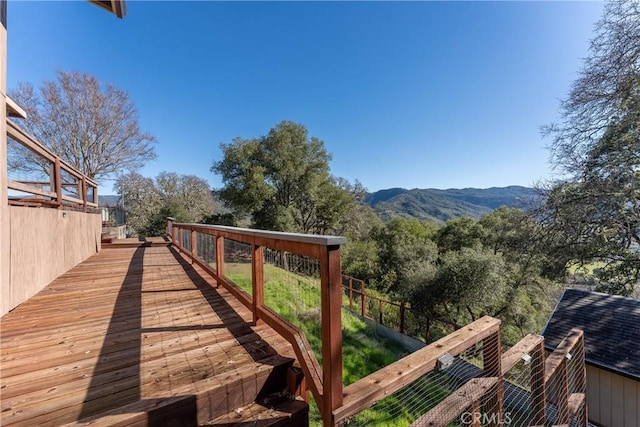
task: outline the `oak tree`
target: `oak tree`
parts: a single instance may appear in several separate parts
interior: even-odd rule
[[[322,234],[335,232],[340,229],[340,220],[354,205],[351,189],[344,181],[331,176],[329,172],[329,163],[331,156],[326,150],[322,141],[316,137],[310,137],[307,130],[303,125],[283,120],[270,130],[267,135],[251,139],[236,138],[230,143],[221,145],[223,159],[214,161],[211,171],[222,176],[223,187],[219,193],[226,206],[234,210],[237,216],[250,215],[253,227],[272,230]]]
[[[580,264],[598,262],[604,266],[597,271],[600,281],[599,290],[627,295],[632,293],[640,278],[640,4],[635,1],[614,1],[606,3],[603,15],[596,27],[589,54],[568,96],[561,104],[561,121],[545,128],[546,134],[552,137],[552,162],[564,176],[550,185],[547,202],[539,215],[546,225],[553,240],[558,243],[554,248],[556,256]]]
[[[68,163],[90,178],[99,180],[119,172],[139,169],[147,161],[155,158],[154,145],[156,139],[152,134],[139,130],[137,109],[127,93],[111,84],[104,84],[94,76],[79,72],[58,71],[54,81],[45,80],[37,91],[30,83],[20,83],[16,89],[10,91],[10,96],[27,112],[27,118],[22,125],[28,133]],[[31,168],[35,170],[40,166],[25,151],[22,157],[18,156],[13,167],[27,170]]]

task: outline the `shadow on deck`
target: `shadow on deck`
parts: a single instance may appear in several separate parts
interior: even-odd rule
[[[39,293],[2,318],[1,345],[1,425],[59,425],[70,424],[121,425],[215,425],[213,419],[218,417],[240,423],[250,420],[233,411],[271,393],[282,391],[286,386],[286,370],[293,362],[291,347],[281,336],[264,324],[252,326],[250,312],[197,266],[193,266],[167,245],[132,245],[102,251],[61,276]],[[306,405],[297,405],[296,401],[285,404],[289,412],[270,411],[276,421],[298,425],[307,416]]]

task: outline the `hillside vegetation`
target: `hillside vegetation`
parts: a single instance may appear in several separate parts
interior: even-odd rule
[[[535,203],[537,193],[535,189],[521,186],[510,186],[498,188],[478,189],[472,188],[439,190],[441,189],[413,189],[409,190],[400,188],[387,189],[367,194],[365,200],[373,209],[380,218],[385,222],[396,216],[428,220],[443,223],[450,219],[467,216],[477,219],[501,206],[524,208],[530,206]]]

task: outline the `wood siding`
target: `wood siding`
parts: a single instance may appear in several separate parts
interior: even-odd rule
[[[37,293],[53,280],[100,250],[101,220],[100,215],[46,208],[29,208],[13,206],[8,208],[10,227],[9,236],[2,235],[3,246],[8,241],[10,254],[9,278],[8,283],[3,280],[2,287],[2,303],[0,315],[3,315]]]
[[[610,372],[587,364],[587,393],[589,416],[590,420],[605,427],[640,427],[640,382]]]
[[[5,22],[0,27],[0,133],[0,301],[0,314],[5,312],[9,309],[5,307],[6,303],[10,280],[9,272],[10,260],[10,243],[8,237],[10,231],[9,224],[9,214],[7,180],[7,140],[6,117],[6,79],[7,49],[6,42],[7,34]],[[2,2],[4,6],[7,3]]]

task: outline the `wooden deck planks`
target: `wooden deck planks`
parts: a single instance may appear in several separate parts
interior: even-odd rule
[[[269,369],[291,352],[289,344],[265,324],[251,327],[251,313],[198,267],[191,265],[168,247],[113,247],[92,257],[58,278],[38,294],[2,318],[0,341],[0,370],[1,425],[59,425],[94,416],[109,410],[122,419],[119,406],[126,405],[140,412],[148,401],[167,401],[168,406],[176,396],[192,396],[199,406],[207,404],[206,390],[229,381],[238,381],[244,376],[266,377]]]

